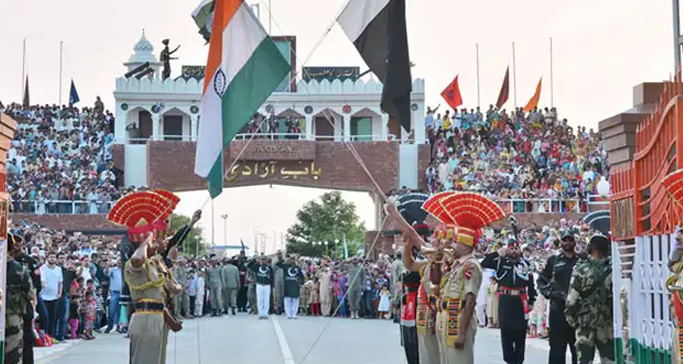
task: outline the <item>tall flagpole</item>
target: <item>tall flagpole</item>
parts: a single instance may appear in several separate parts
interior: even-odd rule
[[[480,74],[479,53],[479,46],[477,42],[476,45],[476,64],[477,84],[477,106],[480,107]]]
[[[26,39],[24,38],[23,42],[22,71],[22,78],[21,85],[22,83],[21,93],[22,97],[21,99],[23,103],[25,88],[25,80],[26,76],[25,76],[26,56]]]
[[[268,0],[269,14],[269,35],[272,36],[272,21],[273,17],[272,12],[273,12],[271,2],[271,0]]]
[[[517,107],[517,85],[516,80],[517,82],[516,73],[516,65],[515,48],[515,44],[513,41],[512,46],[513,66],[513,72],[514,82],[513,86],[515,110]]]
[[[553,46],[552,35],[550,38],[550,98],[551,108],[554,107],[554,86],[553,81],[554,83],[553,74]]]
[[[63,41],[60,41],[60,46],[59,50],[60,54],[59,59],[60,59],[59,64],[59,90],[58,97],[60,107],[62,104],[62,83],[63,63]]]

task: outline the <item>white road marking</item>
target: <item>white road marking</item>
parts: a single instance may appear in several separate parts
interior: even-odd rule
[[[272,315],[271,318],[281,350],[282,355],[284,359],[284,364],[295,364],[295,362],[292,353],[288,344],[285,336],[279,323],[276,315]]]

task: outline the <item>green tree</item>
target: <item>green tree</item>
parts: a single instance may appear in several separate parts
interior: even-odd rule
[[[361,245],[364,245],[365,235],[365,229],[364,224],[360,222],[354,204],[343,199],[340,192],[334,192],[324,193],[319,200],[313,200],[304,205],[297,213],[297,221],[288,229],[286,240],[288,253],[298,254],[307,256],[320,257],[327,255],[338,257],[344,257],[343,239],[345,235],[350,256],[356,254]],[[328,246],[316,244],[319,242],[328,242]]]
[[[207,244],[204,239],[202,227],[195,225],[188,235],[185,239],[182,245],[181,254],[187,256],[196,256],[197,254],[201,255],[207,252]],[[183,215],[173,214],[170,220],[170,231],[175,232],[181,229],[186,225],[190,223],[190,217],[188,217]]]

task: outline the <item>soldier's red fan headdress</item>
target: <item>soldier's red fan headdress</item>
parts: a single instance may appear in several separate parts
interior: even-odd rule
[[[163,190],[150,190],[130,193],[124,196],[115,203],[108,215],[107,219],[117,225],[127,227],[130,241],[136,243],[142,242],[151,231],[161,235],[165,234],[167,227],[166,219],[171,215],[180,199],[171,192]]]
[[[475,246],[479,239],[482,228],[504,217],[505,213],[499,205],[493,201],[479,194],[473,193],[466,193],[446,192],[435,195],[422,207],[445,225],[443,231],[438,232],[441,234],[440,238],[445,237],[466,245]]]

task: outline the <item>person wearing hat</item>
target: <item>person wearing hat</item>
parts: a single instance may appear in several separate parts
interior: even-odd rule
[[[270,305],[271,289],[273,284],[274,274],[272,266],[268,264],[268,257],[262,254],[258,260],[254,259],[248,264],[248,268],[255,274],[255,285],[258,313],[259,319],[268,319]]]
[[[406,271],[403,277],[405,302],[403,302],[401,316],[402,326],[408,326],[406,320],[412,319],[417,339],[416,348],[409,345],[409,327],[403,327],[403,339],[408,363],[440,364],[440,356],[438,338],[435,331],[436,309],[435,296],[430,292],[433,292],[431,280],[432,275],[441,273],[441,262],[438,258],[431,261],[425,260],[416,260],[413,251],[419,248],[431,234],[429,226],[425,224],[417,224],[411,227],[403,218],[394,207],[390,206],[387,210],[396,221],[403,222],[399,226],[403,237],[404,247],[403,261]],[[415,348],[418,353],[414,353]]]
[[[35,309],[36,301],[36,294],[28,270],[16,258],[23,255],[23,239],[15,235],[7,234],[8,249],[6,279],[5,306],[5,341],[4,364],[20,364],[28,359],[32,362],[32,337],[29,314]],[[27,342],[30,337],[31,341]]]
[[[499,325],[501,332],[501,340],[504,362],[511,364],[524,363],[526,332],[528,324],[528,316],[532,309],[536,296],[531,268],[531,264],[523,258],[517,237],[511,237],[506,247],[501,248],[497,251],[486,255],[480,265],[484,268],[493,269],[495,272],[494,277],[498,284],[498,295],[499,299],[498,310]]]
[[[208,285],[210,289],[210,295],[212,316],[221,316],[223,313],[223,297],[222,292],[223,288],[221,275],[222,269],[218,261],[215,257],[212,257],[210,261],[211,267],[208,272]]]
[[[565,311],[565,303],[569,289],[571,276],[574,267],[577,263],[579,258],[575,251],[576,244],[574,234],[569,231],[564,231],[561,236],[560,251],[548,259],[543,270],[537,280],[537,288],[542,295],[549,300],[550,304],[549,322],[550,332],[549,342],[550,346],[549,359],[549,364],[565,364],[567,347],[568,345],[572,355],[572,363],[576,363],[576,354],[575,345],[576,339],[574,329],[566,322]]]
[[[423,208],[444,224],[444,233],[436,235],[442,236],[454,259],[451,265],[439,279],[438,275],[432,276],[432,284],[438,287],[438,297],[436,323],[441,364],[474,364],[474,341],[478,325],[475,313],[476,301],[483,277],[482,268],[473,254],[481,236],[482,228],[504,217],[505,213],[494,201],[475,193],[454,193],[443,197],[434,196],[424,204]]]
[[[348,277],[349,281],[348,292],[348,299],[350,310],[350,316],[352,319],[356,319],[360,318],[359,315],[361,294],[365,283],[366,272],[364,267],[360,263],[359,258],[355,256],[351,258],[350,266],[348,268]]]
[[[590,237],[588,251],[589,257],[587,261],[577,265],[572,274],[569,293],[567,297],[565,313],[568,324],[573,327],[576,333],[576,350],[579,364],[588,364],[593,363],[595,352],[597,348],[602,363],[613,363],[615,359],[615,349],[613,335],[612,269],[609,257],[610,251],[610,241],[605,235],[597,234]]]

